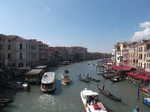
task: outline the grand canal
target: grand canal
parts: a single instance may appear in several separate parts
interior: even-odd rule
[[[78,79],[78,74],[83,73],[81,74],[86,74],[88,73],[100,79],[101,79],[100,85],[104,84],[105,82],[105,87],[113,92],[113,93],[122,98],[123,102],[121,103],[116,102],[100,94],[100,99],[104,104],[105,106],[109,108],[114,112],[131,112],[132,109],[137,105],[139,105],[141,109],[141,112],[150,112],[150,108],[146,106],[142,103],[143,96],[140,97],[140,100],[137,100],[137,87],[129,82],[125,81],[117,83],[113,83],[108,80],[103,79],[101,76],[96,74],[96,66],[93,65],[97,62],[95,61],[89,61],[85,62],[77,63],[55,69],[50,69],[50,71],[55,71],[57,76],[57,89],[55,94],[50,95],[41,93],[39,87],[40,86],[32,86],[31,88],[31,92],[20,92],[16,94],[14,102],[4,109],[4,112],[82,112],[84,111],[82,103],[80,97],[80,91],[85,88],[91,89],[98,92],[96,86],[97,83],[93,82],[89,83],[89,84],[82,82],[81,83]],[[67,69],[70,71],[69,74],[74,82],[71,85],[67,86],[62,86],[60,80],[62,71],[64,70]]]

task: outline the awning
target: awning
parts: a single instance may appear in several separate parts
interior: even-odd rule
[[[125,65],[121,65],[119,66],[113,66],[112,69],[118,71],[130,71],[134,69],[135,69],[135,68]]]
[[[119,66],[113,66],[112,69],[117,71],[121,70],[121,67]]]
[[[128,75],[136,79],[142,80],[145,81],[149,81],[150,79],[150,77],[149,77],[145,75],[141,75],[146,73],[145,72],[141,74],[141,72],[134,72],[136,73],[131,72],[129,73],[128,74]],[[147,74],[149,75],[148,72]]]

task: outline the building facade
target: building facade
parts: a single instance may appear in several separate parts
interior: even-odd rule
[[[36,66],[44,63],[40,61],[44,58],[43,57],[49,58],[48,57],[48,56],[44,54],[46,52],[48,55],[48,52],[44,50],[43,46],[47,46],[46,44],[42,43],[42,47],[40,42],[39,44],[39,41],[35,40],[31,40],[25,39],[21,37],[13,35],[2,35],[1,33],[0,38],[0,67],[31,67]],[[46,48],[47,50],[47,47]]]
[[[123,42],[117,43],[115,46],[115,56],[114,54],[116,64],[118,65],[119,64],[127,64],[134,67],[138,68],[143,69],[146,71],[150,71],[150,40],[143,40],[145,41],[135,42],[129,42],[131,43]]]
[[[113,59],[115,60],[112,60],[116,62],[113,62],[117,65],[121,64],[125,64],[126,63],[127,65],[128,61],[128,53],[129,47],[127,42],[120,42],[116,44],[114,49],[113,50]]]

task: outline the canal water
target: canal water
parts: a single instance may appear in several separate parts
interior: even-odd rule
[[[122,103],[116,102],[104,96],[100,93],[99,92],[100,96],[99,97],[100,99],[106,107],[112,110],[112,112],[132,112],[132,109],[136,107],[137,104],[140,107],[141,111],[139,112],[150,112],[150,108],[146,106],[142,103],[143,99],[143,96],[140,97],[140,100],[137,100],[137,87],[129,82],[125,81],[117,83],[112,83],[111,81],[103,79],[103,77],[99,75],[96,74],[96,68],[95,63],[96,65],[97,61],[89,61],[85,62],[77,63],[66,66],[60,67],[56,69],[51,69],[50,67],[49,71],[53,71],[56,72],[57,80],[57,88],[55,94],[50,95],[40,92],[40,86],[32,86],[31,88],[31,92],[20,92],[16,94],[14,102],[7,107],[2,111],[7,112],[84,112],[84,109],[81,100],[80,95],[80,91],[86,88],[93,90],[98,92],[96,84],[97,85],[98,84],[102,85],[105,84],[105,87],[111,91],[116,95],[121,97],[123,101]],[[101,79],[101,82],[99,83],[92,82],[88,84],[83,82],[78,81],[78,74],[81,74],[85,74],[89,73],[90,75],[99,79]],[[62,86],[60,81],[62,72],[66,69],[70,71],[69,74],[73,81],[71,85],[67,86]]]

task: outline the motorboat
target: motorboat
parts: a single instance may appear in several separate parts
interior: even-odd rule
[[[123,78],[122,77],[118,75],[119,76],[115,76],[110,79],[112,82],[118,82],[123,80]]]
[[[144,98],[143,103],[148,106],[150,106],[150,98],[148,97],[146,98]]]
[[[82,101],[86,112],[107,112],[106,108],[104,106],[100,100],[98,98],[99,94],[98,93],[91,90],[89,90],[85,88],[85,89],[80,92],[81,98]]]
[[[41,88],[40,88],[42,92],[43,92],[47,93],[52,92],[56,89],[55,84],[55,73],[53,72],[48,72],[44,73],[44,75],[42,76],[41,83]]]
[[[16,82],[17,90],[24,91],[30,91],[30,84],[27,82]]]
[[[79,75],[79,80],[83,82],[88,83],[90,82],[90,79],[88,77],[84,77],[80,75],[82,74]]]
[[[64,75],[63,73],[62,78],[62,84],[65,85],[69,85],[72,81],[70,77],[68,76],[70,75]]]

